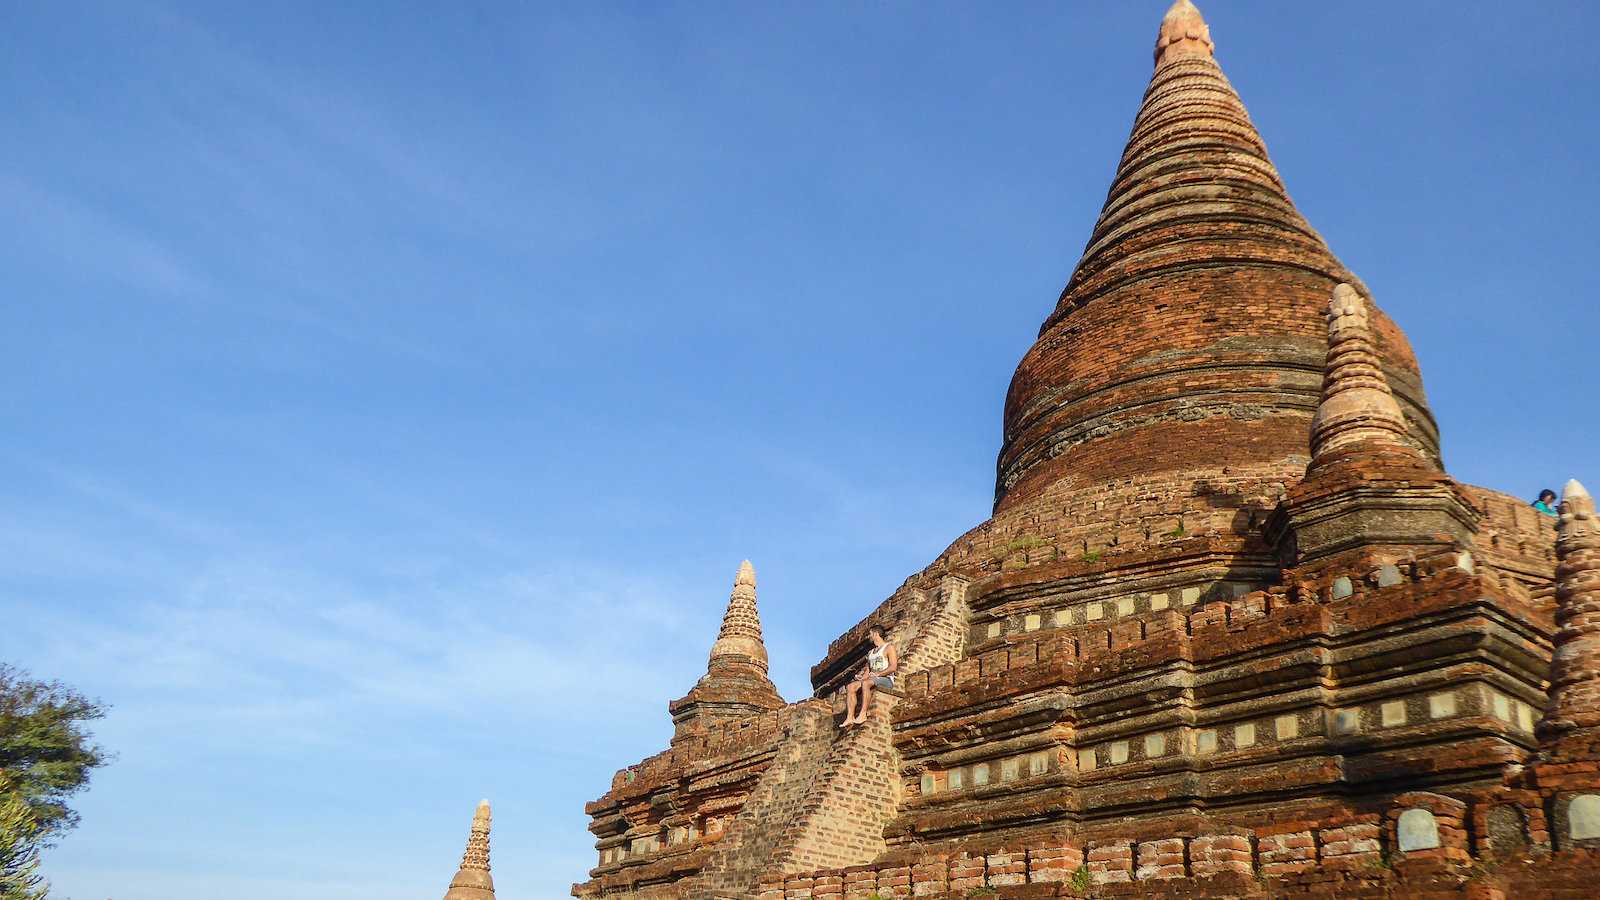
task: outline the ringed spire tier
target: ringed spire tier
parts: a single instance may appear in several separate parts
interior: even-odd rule
[[[1405,442],[1407,431],[1405,419],[1382,372],[1375,350],[1370,321],[1371,312],[1367,302],[1353,286],[1343,282],[1335,287],[1328,311],[1329,344],[1321,400],[1313,423],[1311,446],[1313,468],[1330,458],[1338,449],[1374,441],[1384,447],[1408,449]]]
[[[1297,478],[1307,464],[1305,439],[1320,398],[1329,294],[1342,281],[1371,296],[1295,208],[1242,102],[1214,59],[1211,31],[1192,2],[1179,0],[1161,22],[1155,53],[1155,68],[1104,206],[1081,259],[1036,342],[1018,366],[1005,403],[1003,446],[997,461],[996,507],[1009,507],[1066,478],[1088,484],[1184,469],[1224,457],[1242,464],[1282,465],[1284,475]],[[1410,442],[1438,462],[1438,435],[1409,343],[1391,320],[1374,308],[1372,322],[1381,369],[1403,413]]]
[[[480,802],[475,810],[468,841],[460,866],[445,895],[443,900],[494,900],[494,884],[490,869],[490,843],[491,811],[489,802],[486,798]]]

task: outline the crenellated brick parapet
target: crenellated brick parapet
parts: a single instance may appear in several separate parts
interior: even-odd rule
[[[1553,624],[1533,606],[1460,566],[1444,566],[1427,573],[1402,560],[1402,564],[1348,574],[1326,573],[1317,581],[1298,584],[1299,601],[1286,589],[1232,594],[1223,600],[1214,589],[1203,594],[1198,587],[1160,595],[1132,594],[1052,612],[1026,624],[1021,634],[974,645],[965,659],[905,676],[905,700],[896,713],[901,720],[929,709],[960,708],[975,688],[990,690],[1014,682],[1019,689],[1044,679],[1099,680],[1108,672],[1180,658],[1188,662],[1213,660],[1297,636],[1346,634],[1414,618],[1420,613],[1467,607],[1526,626],[1517,630],[1546,653]],[[1070,674],[1086,668],[1088,673],[1075,679]]]
[[[1479,531],[1474,552],[1486,567],[1503,572],[1507,578],[1518,582],[1523,591],[1533,594],[1548,595],[1555,568],[1555,520],[1534,510],[1526,500],[1482,487],[1463,485],[1462,490],[1474,504],[1480,514]]]
[[[894,897],[968,898],[1131,897],[1341,897],[1349,894],[1382,896],[1503,897],[1588,897],[1592,879],[1600,875],[1600,852],[1568,841],[1553,849],[1543,826],[1543,797],[1536,792],[1490,791],[1462,797],[1426,792],[1408,792],[1375,799],[1370,812],[1353,807],[1291,807],[1253,814],[1259,825],[1231,825],[1206,816],[1169,817],[1110,829],[1035,834],[1000,845],[974,840],[892,853],[872,865],[765,876],[758,885],[757,900],[864,900]]]
[[[683,778],[714,767],[721,761],[742,757],[761,749],[770,748],[781,733],[791,713],[787,708],[709,728],[697,735],[695,739],[685,742],[618,771],[613,777],[611,788],[603,798],[586,804],[586,812],[592,815],[608,806],[646,795]]]

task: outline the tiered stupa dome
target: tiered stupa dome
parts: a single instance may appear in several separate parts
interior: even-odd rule
[[[1307,464],[1306,439],[1318,404],[1326,345],[1325,311],[1331,291],[1341,281],[1361,286],[1296,209],[1239,97],[1214,59],[1209,29],[1192,3],[1181,0],[1166,14],[1157,40],[1155,70],[1097,224],[1060,300],[1013,376],[1005,407],[1003,445],[997,464],[996,509],[1008,509],[1066,478],[1084,485],[1216,465],[1280,467],[1284,476],[1297,479]],[[1383,371],[1404,413],[1410,441],[1437,460],[1438,436],[1411,349],[1400,329],[1375,308],[1373,324]]]

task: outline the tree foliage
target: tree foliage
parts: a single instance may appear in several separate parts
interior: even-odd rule
[[[0,771],[0,900],[43,900],[47,893],[47,886],[39,872],[39,845],[41,834],[33,809],[4,774]]]
[[[0,777],[10,784],[9,792],[28,808],[35,843],[47,844],[77,823],[77,814],[66,805],[67,799],[87,786],[91,771],[109,761],[105,750],[93,743],[86,725],[106,714],[103,705],[60,683],[37,681],[15,667],[0,662]],[[0,894],[0,900],[10,900],[9,895]]]

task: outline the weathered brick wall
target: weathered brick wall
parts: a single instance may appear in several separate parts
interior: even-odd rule
[[[808,701],[725,728],[686,747],[682,742],[673,750],[617,774],[612,792],[589,807],[599,822],[620,815],[641,823],[678,821],[672,811],[711,813],[717,826],[678,844],[652,845],[644,852],[621,856],[593,870],[591,881],[573,887],[576,896],[642,900],[690,897],[736,897],[749,890],[769,855],[783,824],[799,811],[831,748],[834,729],[830,707],[821,701]],[[759,776],[750,788],[740,789],[748,769]],[[652,798],[670,796],[673,802],[655,803]],[[697,748],[714,754],[695,758]],[[647,832],[647,824],[632,829]]]
[[[1401,777],[1423,784],[1498,777],[1498,766],[1527,761],[1535,746],[1534,729],[1542,696],[1538,680],[1549,645],[1523,635],[1526,624],[1538,618],[1530,608],[1458,568],[1415,568],[1396,572],[1399,582],[1353,571],[1351,593],[1337,600],[1309,591],[1296,603],[1285,589],[1153,612],[1139,609],[1097,625],[1047,628],[907,679],[905,700],[896,708],[897,742],[906,765],[908,798],[889,831],[893,847],[913,846],[975,829],[998,838],[1068,814],[1087,823],[1147,808],[1150,801],[1215,804],[1264,792],[1342,791]],[[1462,667],[1459,648],[1478,644],[1485,634],[1505,657]]]
[[[867,629],[876,623],[907,637],[920,631],[941,606],[937,595],[946,577],[957,576],[967,581],[1061,567],[1090,572],[1113,570],[1126,559],[1170,555],[1184,558],[1198,541],[1216,547],[1203,563],[1217,572],[1237,564],[1244,554],[1255,569],[1270,570],[1273,556],[1260,535],[1260,526],[1306,463],[1303,456],[1287,465],[1240,465],[1103,481],[1074,478],[1060,480],[961,536],[938,558],[834,642],[812,672],[813,686],[820,692],[831,692],[848,679],[847,665],[863,651]]]
[[[653,896],[734,897],[783,872],[796,874],[781,886],[786,898],[851,896],[851,884],[866,885],[859,867],[876,859],[869,886],[883,896],[937,896],[957,885],[1003,890],[1083,881],[1101,888],[1179,878],[1242,876],[1247,855],[1250,880],[1282,879],[1286,890],[1315,893],[1311,883],[1285,881],[1316,871],[1379,866],[1380,847],[1394,845],[1396,820],[1319,821],[1314,815],[1298,825],[1196,834],[1055,838],[1046,845],[1003,848],[965,856],[912,841],[904,851],[887,852],[882,829],[901,806],[902,764],[886,720],[876,716],[870,725],[834,741],[820,729],[804,741],[790,737],[699,875],[671,887],[636,882],[624,893],[608,889],[605,895],[640,900]],[[968,584],[953,577],[923,596],[925,617],[903,655],[905,697],[894,719],[938,717],[1057,683],[1090,685],[1158,667],[1166,660],[1202,661],[1279,645],[1310,626],[1315,633],[1360,632],[1392,619],[1418,621],[1495,590],[1489,583],[1456,567],[1416,563],[1395,567],[1395,572],[1322,573],[1318,583],[1184,605],[1180,596],[1161,609],[1107,603],[1102,622],[1050,627],[1010,638],[969,658],[962,658]],[[1469,715],[1503,720],[1506,730],[1530,741],[1535,709],[1513,696],[1479,692],[1439,699],[1374,702],[1367,728],[1389,727],[1387,705],[1397,705],[1397,722],[1419,722]],[[1072,753],[1057,755],[1035,772],[1019,761],[1020,784],[1034,791],[1031,779],[1044,778],[1064,787],[1086,774],[1125,794],[1119,780],[1141,775],[1151,736],[1140,733],[1120,759],[1105,736],[1088,744],[1106,778]],[[1449,802],[1433,811],[1444,840],[1437,855],[1468,862],[1469,814]],[[1288,732],[1270,715],[1255,726],[1264,753],[1287,736],[1304,741],[1342,725],[1298,716]],[[1162,734],[1159,751],[1184,757],[1197,751],[1192,734]],[[1015,804],[1025,818],[1051,806]],[[1287,770],[1278,773],[1288,786],[1305,774]],[[1338,594],[1333,581],[1348,576],[1350,593]],[[1110,774],[1123,759],[1131,766],[1125,775]],[[1535,828],[1533,813],[1519,813],[1528,830]],[[757,725],[741,740],[752,741],[767,726]],[[1540,617],[1529,608],[1518,615],[1528,622]],[[1516,608],[1516,599],[1502,595],[1497,602]]]
[[[1462,486],[1482,514],[1474,551],[1486,567],[1503,573],[1530,597],[1547,601],[1555,566],[1555,519],[1535,511],[1528,501],[1480,487]]]
[[[958,708],[975,700],[966,688],[997,685],[1000,673],[1066,665],[1088,673],[1082,682],[1098,678],[1114,669],[1137,669],[1140,664],[1176,655],[1188,660],[1219,658],[1263,646],[1311,626],[1318,633],[1369,627],[1388,621],[1414,620],[1429,608],[1475,602],[1483,595],[1497,593],[1489,583],[1459,569],[1427,576],[1395,566],[1395,583],[1380,584],[1381,575],[1369,571],[1327,575],[1327,586],[1296,602],[1286,590],[1256,591],[1225,599],[1171,598],[1154,610],[1148,597],[1127,597],[1128,604],[1095,601],[1100,608],[1091,618],[1077,617],[1065,620],[1043,615],[1037,627],[975,648],[980,652],[959,661],[907,674],[904,684],[908,706],[900,707],[898,717],[922,713],[925,706]],[[1547,655],[1551,623],[1515,597],[1499,596],[1494,602],[1515,618],[1539,626]],[[1344,579],[1349,593],[1335,597],[1334,583]],[[1141,650],[1148,654],[1144,659],[1126,660]]]
[[[1186,537],[1221,534],[1258,538],[1259,527],[1290,485],[1302,475],[1307,457],[1304,450],[1287,460],[1261,463],[1237,459],[1224,469],[1212,463],[1099,479],[1082,470],[1054,480],[1028,496],[1015,498],[985,526],[960,538],[945,555],[951,567],[964,571],[985,573],[1051,562],[1115,554],[1133,549],[1174,544]],[[1198,433],[1183,435],[1180,440],[1214,446],[1223,436],[1209,433],[1216,425],[1196,424]],[[1124,461],[1129,455],[1161,451],[1144,445],[1106,450]]]
[[[968,580],[958,577],[946,577],[940,581],[936,595],[938,605],[935,612],[919,629],[906,646],[900,657],[900,670],[908,675],[953,662],[961,657],[965,643],[967,621],[969,613],[967,600],[969,585]]]

